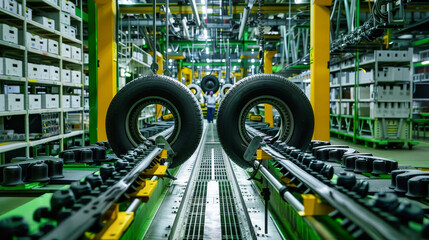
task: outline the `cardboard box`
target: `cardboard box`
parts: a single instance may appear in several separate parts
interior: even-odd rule
[[[8,58],[4,58],[5,64],[4,63],[6,75],[5,73],[5,75],[22,77],[22,61]]]
[[[4,0],[4,9],[6,9],[6,10],[11,12],[17,14],[17,2],[14,0]]]
[[[82,59],[82,55],[81,48],[76,47],[72,46],[72,59],[79,61],[83,60]]]
[[[26,34],[27,43],[27,47],[28,47],[36,49],[40,49],[40,37],[38,35],[32,34],[28,32]]]
[[[55,30],[55,20],[42,16],[35,16],[34,18],[34,22],[35,21],[50,29]]]
[[[34,110],[41,109],[41,95],[29,94],[29,110]]]
[[[71,82],[71,72],[70,70],[62,69],[61,74],[61,81],[64,82]]]
[[[84,53],[84,64],[89,64],[89,54],[88,53]]]
[[[4,110],[11,111],[17,111],[24,110],[24,94],[6,94],[5,97],[6,109]]]
[[[61,2],[61,9],[63,12],[70,13],[70,2],[66,0],[60,0]]]
[[[59,95],[51,94],[43,94],[45,95],[41,95],[42,103],[42,108],[45,109],[54,109],[59,107]]]
[[[66,12],[61,12],[60,15],[60,23],[63,24],[70,25],[71,21],[70,18],[70,14],[64,13]]]
[[[63,95],[62,98],[62,108],[71,108],[71,96],[69,95]]]
[[[71,107],[74,108],[80,108],[81,106],[81,96],[77,96],[73,95],[71,97]]]
[[[42,73],[40,65],[31,63],[28,63],[28,78],[31,79],[35,79],[37,80],[42,79]]]
[[[0,57],[0,75],[4,75],[5,74],[4,69],[4,58]]]
[[[0,111],[5,111],[5,96],[4,94],[0,94]]]
[[[48,52],[48,39],[40,37],[39,38],[39,50],[46,52]]]
[[[48,80],[50,80],[50,66],[46,65],[39,65],[39,67],[41,70],[41,79]]]
[[[53,54],[57,54],[58,56],[58,41],[52,40],[53,39],[48,39],[48,52]]]
[[[82,83],[81,72],[79,71],[71,71],[71,78],[73,83],[80,84]]]
[[[61,34],[65,36],[69,36],[69,32],[70,26],[66,24],[62,23],[60,25],[60,30]]]
[[[71,46],[67,44],[62,44],[61,47],[61,56],[64,57],[71,58]]]
[[[16,44],[18,44],[18,30],[16,27],[10,26],[6,24],[0,24],[0,39],[4,41],[10,42]]]
[[[26,7],[26,11],[25,15],[27,19],[32,20],[32,9],[28,7]]]
[[[49,66],[49,71],[50,75],[49,80],[54,81],[60,81],[60,74],[59,67],[53,66]]]

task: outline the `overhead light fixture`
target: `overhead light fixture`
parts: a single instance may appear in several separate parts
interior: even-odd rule
[[[423,65],[429,65],[429,60],[427,60],[420,63]]]
[[[254,63],[255,61],[255,59],[251,59],[251,62]]]
[[[169,62],[172,63],[173,61],[173,59],[169,59]]]
[[[206,40],[208,38],[208,34],[207,29],[204,29],[203,32],[203,34]],[[206,47],[206,49],[207,49],[207,48]]]
[[[404,34],[400,36],[399,35],[398,39],[412,39],[413,37],[413,35],[411,34]]]
[[[205,5],[205,0],[201,0],[201,4],[204,5]]]
[[[209,66],[206,66],[206,69],[209,69]]]
[[[171,52],[172,51],[169,47],[168,50],[168,52]]]
[[[241,62],[243,60],[239,59],[238,58],[238,62]]]
[[[206,54],[209,54],[209,48],[207,46],[205,50]]]

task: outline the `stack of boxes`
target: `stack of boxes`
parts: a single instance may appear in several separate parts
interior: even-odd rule
[[[76,16],[75,4],[70,1],[65,0],[61,0],[61,8],[62,12],[60,14],[60,31],[63,35],[73,39],[76,39],[76,35],[77,31],[76,28],[71,25],[71,15]]]

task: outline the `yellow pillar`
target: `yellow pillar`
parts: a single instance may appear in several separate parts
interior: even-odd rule
[[[182,75],[183,77],[182,72],[182,70],[180,61],[177,61],[177,67],[178,71],[177,80],[180,82],[182,82]]]
[[[97,97],[98,101],[97,110],[97,140],[102,141],[107,140],[107,137],[105,129],[106,114],[111,101],[117,92],[117,51],[115,39],[116,35],[115,29],[116,29],[116,0],[94,0],[97,4],[97,36],[99,36],[97,43],[99,63],[98,72],[98,85]]]
[[[313,139],[320,140],[329,141],[330,137],[329,98],[330,89],[329,82],[329,76],[330,72],[328,67],[328,63],[330,58],[330,11],[328,7],[332,4],[332,0],[312,0],[311,9],[311,22],[310,27],[311,31],[310,60],[311,82],[311,95],[310,100],[313,108],[315,120],[315,126],[313,135]]]
[[[272,74],[272,60],[277,51],[264,51],[264,72],[268,74]],[[264,104],[265,120],[265,122],[269,123],[270,127],[273,127],[273,106],[270,104]]]

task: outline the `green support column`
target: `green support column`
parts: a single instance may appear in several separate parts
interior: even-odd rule
[[[97,129],[98,124],[97,107],[98,72],[98,68],[97,41],[97,11],[96,4],[93,0],[88,0],[88,37],[89,59],[89,107],[90,130],[90,144],[94,144],[97,140]]]

